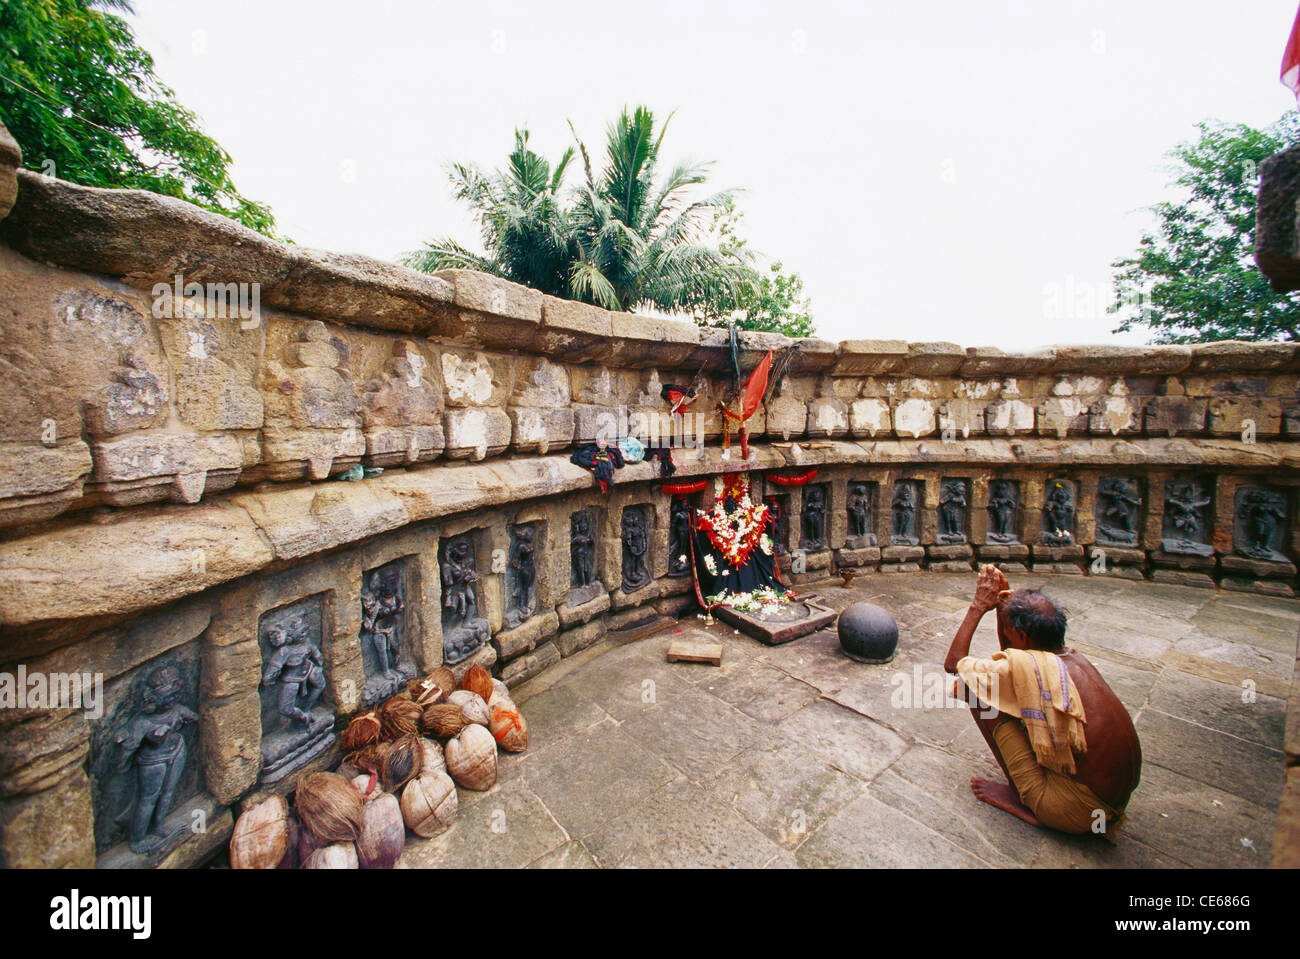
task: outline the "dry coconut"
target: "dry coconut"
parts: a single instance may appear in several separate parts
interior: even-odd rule
[[[497,776],[497,754],[496,741],[484,725],[470,724],[458,735],[447,742],[445,749],[445,756],[448,772],[458,785],[474,791],[486,791],[495,784]]]
[[[404,695],[400,694],[389,699],[380,707],[379,712],[383,738],[391,741],[406,735],[418,734],[422,708]]]
[[[476,693],[486,702],[492,695],[492,679],[490,674],[484,666],[476,663],[468,669],[460,684],[460,689]]]
[[[490,720],[490,714],[488,710],[486,701],[477,693],[467,690],[459,690],[448,696],[448,703],[459,708],[467,722],[487,726]]]
[[[506,751],[516,753],[526,751],[528,744],[528,726],[521,713],[513,704],[507,700],[492,707],[489,730],[497,743]]]
[[[333,844],[319,848],[304,862],[302,869],[359,869],[359,861],[355,845],[349,842]]]
[[[351,753],[365,746],[374,744],[379,742],[381,737],[381,723],[377,711],[369,710],[352,718],[338,738],[343,754]]]
[[[457,734],[468,724],[459,707],[448,703],[432,705],[426,708],[422,717],[422,724],[425,731],[429,734],[439,739],[446,739]]]
[[[298,782],[295,800],[295,809],[300,820],[316,837],[328,843],[352,843],[359,837],[364,802],[359,793],[341,775],[326,772],[307,775]]]
[[[446,771],[444,751],[442,745],[434,739],[422,738],[418,741],[423,751],[420,773],[421,776],[428,774]]]
[[[230,842],[230,864],[233,869],[277,869],[289,850],[290,833],[288,804],[283,797],[273,796],[243,812],[235,825]]]
[[[400,805],[405,825],[418,836],[429,838],[438,835],[447,829],[455,819],[458,809],[458,799],[455,785],[450,776],[443,772],[427,773],[407,784],[401,795]]]
[[[396,793],[409,781],[419,775],[424,752],[419,743],[419,737],[415,735],[407,735],[400,738],[392,744],[384,757],[380,772],[382,782],[385,790]]]
[[[405,840],[405,825],[398,798],[390,793],[384,792],[365,806],[361,833],[356,845],[356,852],[361,869],[393,869],[402,853]]]

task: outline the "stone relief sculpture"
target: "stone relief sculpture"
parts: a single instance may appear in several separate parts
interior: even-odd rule
[[[648,531],[644,509],[637,507],[624,508],[622,516],[622,587],[623,593],[631,593],[648,585],[651,580],[647,562],[648,540]]]
[[[1204,541],[1208,526],[1206,509],[1212,500],[1198,481],[1171,480],[1166,483],[1165,505],[1161,546],[1165,552],[1192,555],[1211,556],[1215,548]]]
[[[1043,544],[1051,546],[1066,546],[1074,544],[1074,528],[1075,514],[1074,493],[1072,485],[1062,480],[1051,480],[1048,484],[1048,489],[1044,512],[1044,530],[1042,536]]]
[[[1095,510],[1096,524],[1096,539],[1098,544],[1125,547],[1135,546],[1137,542],[1138,519],[1141,502],[1135,481],[1116,477],[1102,477],[1099,482]]]
[[[140,694],[139,710],[115,738],[119,751],[116,773],[128,775],[134,772],[135,784],[134,798],[123,816],[129,815],[129,841],[131,850],[137,854],[150,855],[161,851],[170,839],[186,830],[186,823],[167,833],[164,825],[188,760],[188,752],[183,733],[184,725],[198,722],[198,714],[177,701],[182,685],[179,669],[168,662],[150,670]]]
[[[771,514],[775,519],[775,525],[776,541],[774,545],[775,553],[779,556],[784,556],[789,550],[790,537],[788,495],[775,495],[764,498]]]
[[[847,507],[848,515],[848,548],[859,548],[875,545],[875,537],[872,531],[873,486],[860,482],[851,482],[848,487]]]
[[[534,586],[536,575],[536,527],[530,523],[512,527],[510,531],[511,541],[509,563],[510,604],[505,616],[507,624],[512,627],[517,626],[531,616],[535,609]]]
[[[262,740],[263,765],[262,782],[273,782],[322,751],[333,739],[331,710],[316,708],[326,689],[326,676],[321,648],[322,626],[320,600],[307,599],[264,615],[259,630],[264,666],[261,680],[263,733]]]
[[[1243,487],[1236,492],[1234,541],[1237,552],[1250,558],[1268,562],[1289,562],[1281,547],[1286,526],[1287,513],[1285,500],[1280,492],[1263,487]]]
[[[475,584],[479,581],[471,536],[466,532],[443,541],[439,562],[443,594],[443,665],[453,665],[469,657],[487,642],[490,630],[487,621],[479,615]]]
[[[917,546],[919,542],[916,523],[918,505],[915,481],[901,480],[896,483],[892,503],[891,544]]]
[[[817,550],[826,548],[826,491],[823,485],[805,487],[803,498],[803,536],[800,548],[807,550]]]
[[[1009,544],[1018,542],[1016,516],[1018,505],[1018,490],[1015,482],[1004,480],[994,480],[990,483],[988,508],[990,522],[987,538],[990,543]]]
[[[362,617],[360,635],[363,645],[363,659],[367,677],[362,696],[362,706],[371,706],[388,698],[400,690],[416,673],[415,665],[405,659],[404,643],[405,607],[400,563],[391,563],[370,572],[365,580],[361,593]]]
[[[691,505],[683,496],[673,496],[670,509],[668,576],[689,576],[691,571],[689,535],[693,509]]]
[[[942,544],[958,544],[965,543],[967,538],[964,531],[968,502],[966,481],[961,479],[944,479],[941,484],[940,496],[938,541]]]
[[[568,601],[569,606],[577,606],[595,599],[599,594],[602,585],[596,580],[595,568],[596,552],[592,513],[588,508],[571,514],[570,530],[571,585]]]

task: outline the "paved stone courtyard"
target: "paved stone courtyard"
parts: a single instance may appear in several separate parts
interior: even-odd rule
[[[603,642],[519,688],[515,695],[531,726],[530,751],[502,758],[498,785],[484,794],[461,791],[457,824],[440,838],[409,841],[400,867],[1128,867],[1266,867],[1281,785],[1284,714],[1300,629],[1300,601],[1099,577],[1020,575],[1012,586],[1042,586],[1071,613],[1067,642],[1090,657],[1132,713],[1144,750],[1143,777],[1118,844],[1043,832],[976,800],[967,785],[972,774],[1003,778],[965,708],[895,708],[902,674],[932,683],[974,590],[975,574],[866,575],[850,589],[828,584],[803,589],[838,609],[854,601],[873,601],[895,613],[902,638],[894,661],[881,667],[858,664],[842,655],[833,629],[770,648],[719,623],[707,629],[694,617],[641,640]],[[722,667],[664,661],[672,639],[708,636],[725,645]],[[977,632],[971,652],[986,656],[997,648],[992,615]]]

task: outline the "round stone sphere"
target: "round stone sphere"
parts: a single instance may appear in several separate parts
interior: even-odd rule
[[[841,646],[846,655],[855,661],[871,664],[880,664],[888,662],[893,658],[898,644],[899,636],[898,626],[893,616],[881,607],[868,603],[860,602],[848,606],[839,616],[837,629]]]

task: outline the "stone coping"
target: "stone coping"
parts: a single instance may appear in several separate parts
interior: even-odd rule
[[[226,218],[179,200],[141,191],[85,187],[7,165],[0,156],[0,200],[16,188],[14,207],[0,223],[0,240],[31,259],[110,277],[144,290],[182,275],[187,283],[257,283],[263,305],[350,326],[436,337],[449,343],[532,352],[579,362],[596,359],[630,368],[721,365],[728,359],[728,333],[682,320],[619,313],[545,295],[521,285],[473,271],[451,270],[429,275],[366,256],[330,252],[277,243]],[[846,376],[907,375],[979,378],[1078,372],[1112,376],[1300,370],[1300,344],[1224,342],[1191,346],[1060,345],[1021,353],[942,342],[910,342],[894,339],[849,339],[836,344],[822,339],[802,339],[791,371]],[[742,362],[753,363],[768,349],[780,350],[796,342],[776,333],[742,332]]]
[[[515,457],[476,464],[439,463],[389,471],[361,482],[333,481],[271,485],[217,495],[199,504],[139,507],[54,522],[23,537],[0,542],[0,626],[15,626],[93,616],[123,615],[155,607],[282,562],[297,560],[412,524],[467,513],[484,508],[591,490],[592,476],[563,456]],[[1108,466],[1284,470],[1300,470],[1300,445],[1287,443],[1244,444],[1228,441],[1145,440],[1141,445],[1122,441],[1081,439],[1062,441],[970,440],[962,443],[821,441],[752,447],[750,460],[722,459],[721,450],[709,449],[695,462],[678,453],[678,470],[672,480],[744,470],[804,469],[819,465],[923,466],[941,464],[998,468],[1102,468]],[[617,472],[615,488],[657,481],[654,465],[643,462]]]

